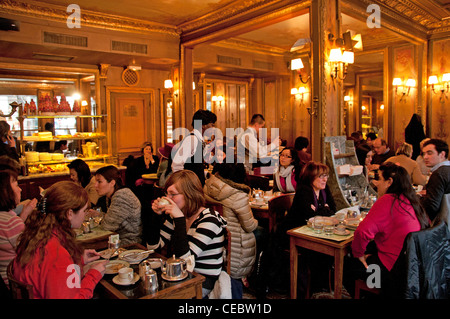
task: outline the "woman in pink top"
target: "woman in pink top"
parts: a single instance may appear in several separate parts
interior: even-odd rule
[[[419,200],[412,186],[411,180],[409,175],[405,169],[393,163],[383,163],[379,169],[379,179],[376,183],[379,198],[375,203],[364,220],[359,225],[354,234],[354,239],[352,243],[352,255],[360,260],[359,267],[365,272],[369,265],[374,264],[380,265],[381,273],[381,288],[386,288],[389,282],[389,274],[402,249],[405,238],[410,232],[414,232],[429,227],[429,222],[428,217],[420,204]],[[375,245],[376,250],[372,252],[368,252],[368,247],[372,240]],[[345,287],[350,291],[354,284]],[[353,269],[355,275],[358,272]]]
[[[46,190],[45,196],[38,205],[39,209],[34,211],[27,220],[25,229],[20,238],[17,250],[17,256],[14,260],[13,267],[13,276],[20,281],[32,285],[35,299],[81,299],[92,298],[94,288],[104,274],[106,261],[91,264],[89,268],[84,273],[83,265],[100,258],[99,254],[93,250],[82,251],[76,242],[74,228],[79,228],[83,223],[88,205],[88,196],[84,188],[71,181],[62,181],[54,184]]]

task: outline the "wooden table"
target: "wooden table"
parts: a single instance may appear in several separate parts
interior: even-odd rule
[[[328,255],[334,256],[334,267],[335,271],[334,278],[334,293],[335,299],[342,299],[342,286],[343,272],[344,256],[349,252],[351,244],[353,240],[353,235],[341,241],[336,241],[307,235],[296,232],[295,230],[301,227],[289,230],[287,233],[290,237],[290,266],[291,286],[290,291],[291,299],[297,299],[297,282],[298,260],[298,247],[300,247],[311,250]]]
[[[106,274],[96,287],[96,292],[101,298],[116,299],[193,299],[191,298],[202,299],[202,284],[205,279],[202,275],[194,272],[189,272],[187,278],[183,280],[174,282],[167,281],[162,279],[160,269],[157,269],[159,287],[157,292],[150,293],[145,290],[142,280],[140,278],[134,285],[124,286],[116,285],[112,280],[115,275],[108,275]],[[125,248],[129,249],[147,249],[139,243]],[[152,253],[148,258],[159,258],[166,259],[166,258],[156,253]],[[134,269],[135,273],[139,274],[139,264],[133,264],[129,266]]]

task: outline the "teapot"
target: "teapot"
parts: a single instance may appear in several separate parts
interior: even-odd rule
[[[174,280],[184,278],[187,273],[187,266],[186,261],[180,258],[176,258],[174,254],[173,257],[168,259],[161,265],[161,269],[163,273],[164,276],[170,280]]]

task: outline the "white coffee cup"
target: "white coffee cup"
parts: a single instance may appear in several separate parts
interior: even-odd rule
[[[125,268],[121,268],[118,273],[119,273],[119,280],[123,283],[127,283],[131,282],[134,278],[134,272],[132,268],[127,267]]]

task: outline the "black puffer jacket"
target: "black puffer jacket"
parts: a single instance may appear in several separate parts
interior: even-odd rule
[[[410,299],[449,299],[450,295],[450,240],[448,224],[445,221],[434,227],[416,232],[412,232],[406,237],[403,249],[398,259],[391,272],[396,275],[394,278],[399,281],[395,286],[397,290],[394,297]]]

